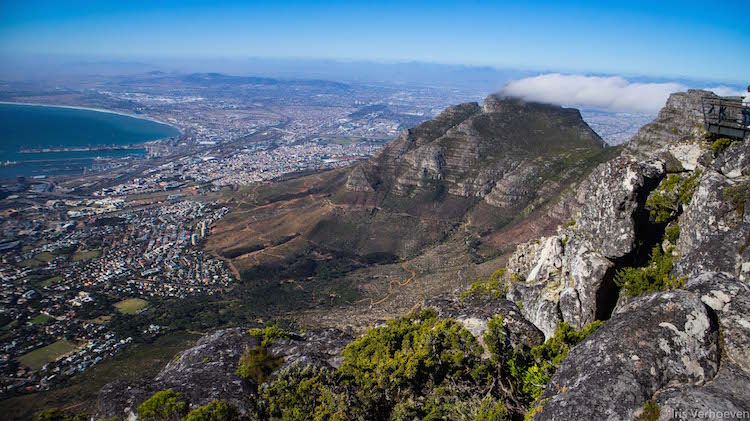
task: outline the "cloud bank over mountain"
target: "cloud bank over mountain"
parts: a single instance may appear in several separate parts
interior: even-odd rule
[[[616,112],[634,112],[656,114],[660,108],[664,106],[669,94],[689,89],[684,84],[672,82],[664,83],[653,83],[631,82],[619,76],[600,76],[570,75],[554,73],[510,81],[501,92],[505,95],[518,97],[528,100],[568,106],[596,108]],[[740,91],[725,85],[712,88],[705,88],[720,95],[727,96],[741,95]]]

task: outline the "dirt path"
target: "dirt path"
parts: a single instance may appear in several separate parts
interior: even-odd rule
[[[406,268],[406,262],[402,262],[402,268],[406,271],[411,273],[411,276],[407,280],[402,282],[398,279],[393,279],[389,281],[388,293],[382,298],[377,301],[370,297],[370,298],[363,299],[354,303],[357,304],[363,302],[370,301],[370,306],[378,305],[388,300],[393,292],[393,284],[397,285],[401,287],[408,285],[410,282],[414,281],[417,285],[419,289],[419,293],[422,298],[424,297],[421,284],[418,280],[418,277],[416,271]]]

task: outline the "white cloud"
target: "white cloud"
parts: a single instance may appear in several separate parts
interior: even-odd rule
[[[601,108],[610,111],[655,113],[663,107],[671,93],[685,90],[686,87],[678,83],[632,83],[619,76],[613,76],[603,77],[599,76],[565,75],[557,73],[552,73],[513,81],[506,85],[502,92],[506,95],[518,97],[531,101],[536,101],[568,106]]]
[[[518,97],[528,100],[568,106],[597,108],[617,112],[635,112],[655,114],[663,107],[671,93],[688,90],[688,87],[680,83],[641,83],[631,82],[619,76],[605,77],[552,73],[509,82],[501,92],[506,95]],[[721,96],[740,96],[745,91],[727,86],[716,86],[703,89],[713,92]]]
[[[684,85],[677,83],[632,83],[621,77],[606,77],[575,75],[568,75],[553,73],[518,80],[508,83],[502,91],[504,95],[514,96],[529,100],[568,106],[601,108],[610,111],[655,113],[664,106],[668,97],[671,93],[687,89]]]
[[[705,88],[706,90],[711,91],[720,96],[740,96],[746,91],[736,89],[731,87],[723,86],[718,86],[711,88]]]

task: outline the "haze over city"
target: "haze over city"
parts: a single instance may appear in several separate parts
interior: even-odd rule
[[[200,421],[441,420],[482,421],[730,419],[750,418],[750,303],[747,284],[750,277],[750,36],[747,1],[477,1],[98,1],[0,0],[0,419],[47,421]]]

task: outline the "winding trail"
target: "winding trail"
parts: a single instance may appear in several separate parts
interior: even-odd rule
[[[424,298],[421,283],[419,283],[416,271],[406,268],[406,262],[402,262],[402,268],[406,271],[411,273],[411,275],[406,281],[402,282],[398,279],[393,279],[389,281],[389,285],[388,292],[384,297],[377,301],[375,301],[372,297],[360,300],[354,303],[357,304],[363,302],[370,301],[370,306],[378,305],[384,302],[389,299],[393,291],[393,285],[395,284],[401,287],[408,285],[412,280],[418,285],[420,297]]]

